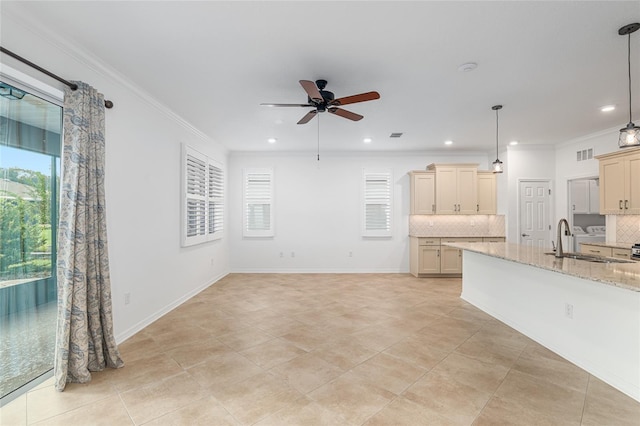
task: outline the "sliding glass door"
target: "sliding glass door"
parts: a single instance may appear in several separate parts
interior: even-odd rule
[[[10,398],[12,393],[51,370],[53,361],[56,321],[56,246],[62,119],[62,107],[4,82],[0,82],[0,337],[0,396]]]

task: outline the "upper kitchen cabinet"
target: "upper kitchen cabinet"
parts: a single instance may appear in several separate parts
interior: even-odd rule
[[[410,178],[410,190],[411,194],[410,205],[410,214],[416,214],[420,215],[435,214],[436,210],[435,205],[435,172],[431,171],[414,171],[409,172]]]
[[[436,214],[478,214],[478,199],[477,164],[430,164],[426,169],[435,171],[435,182]]]
[[[640,214],[640,149],[634,149],[632,150],[625,150],[603,155],[595,156],[599,161],[600,193],[600,214]]]
[[[496,185],[496,175],[491,171],[477,171],[477,214],[495,215],[497,212],[497,199],[496,194],[497,190]]]
[[[594,179],[581,179],[579,180],[574,180],[570,182],[570,194],[572,206],[572,210],[574,214],[599,214],[600,208],[599,183]]]

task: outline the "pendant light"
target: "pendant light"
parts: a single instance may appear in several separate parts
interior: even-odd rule
[[[492,163],[493,165],[493,173],[503,173],[503,162],[499,160],[498,149],[498,132],[499,128],[498,117],[498,112],[501,108],[502,110],[502,105],[496,105],[492,107],[492,110],[496,111],[496,160]]]
[[[640,29],[640,23],[633,23],[620,28],[618,32],[621,35],[628,35],[628,69],[629,91],[629,122],[626,127],[620,129],[620,133],[618,145],[622,148],[640,146],[640,127],[635,125],[632,121],[631,83],[631,79],[630,40],[631,34]]]

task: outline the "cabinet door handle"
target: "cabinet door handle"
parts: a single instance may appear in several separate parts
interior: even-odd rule
[[[575,211],[575,203],[572,207],[572,210]]]
[[[625,210],[628,209],[628,200],[625,200],[624,205]]]
[[[622,204],[622,200],[619,200],[619,209],[622,210],[623,208]]]
[[[523,233],[522,233],[521,236],[523,237],[527,237],[531,235]]]
[[[435,212],[436,211],[435,204],[432,204],[432,212]]]
[[[477,204],[477,212],[479,212],[479,204]]]
[[[440,257],[440,249],[438,249],[437,252],[437,257]]]

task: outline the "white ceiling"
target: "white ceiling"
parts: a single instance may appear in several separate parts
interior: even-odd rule
[[[320,144],[324,151],[435,151],[495,151],[495,104],[505,105],[500,112],[500,146],[515,138],[522,144],[554,144],[613,127],[623,127],[628,121],[627,38],[616,34],[620,26],[640,21],[640,1],[515,1],[511,2],[355,1],[246,2],[242,1],[40,2],[2,2],[3,11],[25,12],[70,40],[74,45],[95,55],[197,128],[234,151],[315,151],[318,133],[317,118],[305,125],[295,124],[308,109],[262,107],[259,103],[305,103],[307,97],[297,80],[327,79],[329,89],[338,97],[376,90],[382,99],[344,107],[366,117],[356,123],[327,113],[320,117]],[[640,122],[640,31],[632,36],[632,67],[635,123]],[[478,68],[470,73],[457,70],[464,62],[477,62]],[[615,111],[604,115],[598,107],[609,104],[618,105]],[[389,139],[391,132],[404,132],[401,139]],[[455,144],[445,148],[443,141],[451,138]],[[268,137],[278,138],[275,144],[266,143]],[[374,140],[368,145],[361,141],[367,136]],[[82,79],[82,75],[63,78]]]

